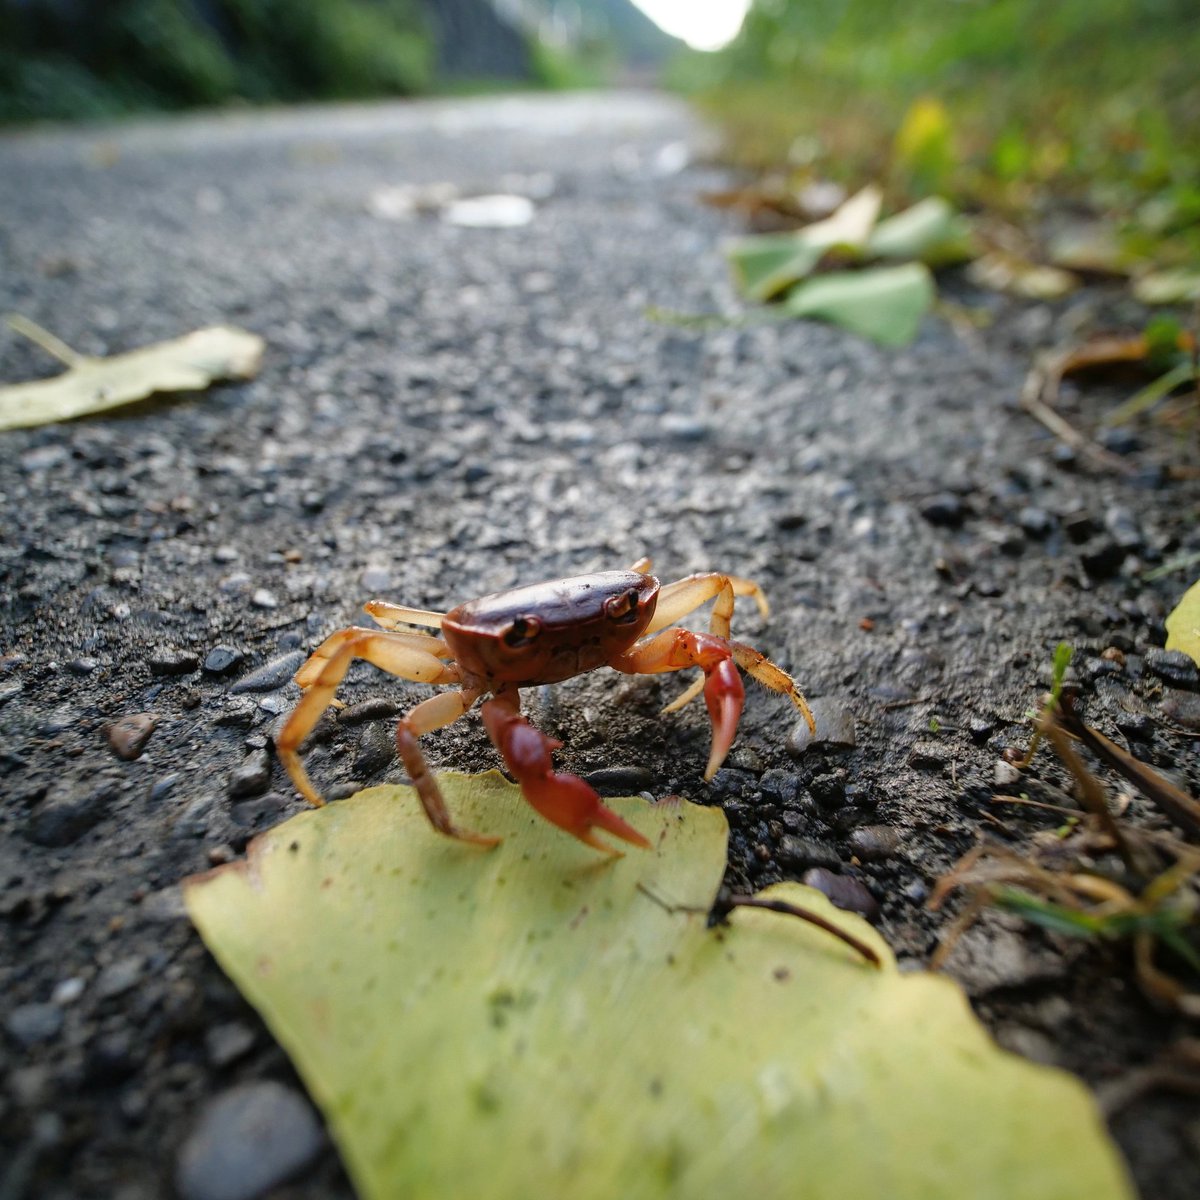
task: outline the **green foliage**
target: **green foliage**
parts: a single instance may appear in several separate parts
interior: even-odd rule
[[[905,180],[915,193],[948,180],[953,194],[993,202],[1015,184],[1070,188],[1099,179],[1109,181],[1118,200],[1164,191],[1181,194],[1181,209],[1190,211],[1200,147],[1200,24],[1194,0],[994,0],[985,3],[942,0],[755,0],[737,41],[708,65],[709,101],[731,127],[734,150],[755,166],[781,162],[800,133],[816,138],[824,172],[853,180],[888,177],[889,147],[914,104],[939,105],[945,123],[925,121]],[[1019,190],[1008,198],[1018,204],[1025,194]]]
[[[419,0],[213,0],[209,3],[179,3],[175,0],[121,0],[101,6],[0,1],[0,118],[105,116],[139,109],[213,105],[236,100],[264,101],[411,94],[429,87],[433,70],[433,42]]]

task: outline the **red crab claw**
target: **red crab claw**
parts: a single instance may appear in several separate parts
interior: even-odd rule
[[[633,845],[649,849],[651,845],[646,838],[614,812],[603,805],[599,796],[585,781],[573,774],[553,772],[550,752],[561,747],[562,743],[539,732],[520,715],[515,696],[509,693],[501,693],[481,706],[482,719],[489,735],[517,780],[528,803],[546,819],[591,847],[610,853],[619,853],[595,836],[594,829],[601,829]]]
[[[704,691],[706,704],[711,720],[713,733],[710,754],[704,776],[709,781],[724,761],[735,737],[744,701],[744,687],[737,666],[731,658],[724,658],[707,671]]]

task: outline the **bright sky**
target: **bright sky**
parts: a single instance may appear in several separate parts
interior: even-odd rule
[[[720,48],[737,34],[750,0],[633,0],[641,9],[666,31],[683,39],[696,49],[709,50]]]

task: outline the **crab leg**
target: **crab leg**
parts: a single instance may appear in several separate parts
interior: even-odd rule
[[[699,666],[704,673],[704,692],[713,732],[710,754],[704,779],[711,779],[724,760],[733,742],[744,701],[744,688],[736,666],[733,649],[726,640],[711,634],[697,633],[683,629],[668,629],[612,659],[609,665],[619,671],[632,674],[654,674]]]
[[[445,614],[432,611],[407,607],[380,600],[373,600],[364,605],[364,610],[383,628],[392,630],[405,625],[415,625],[440,629],[442,620]]]
[[[712,598],[728,590],[735,596],[749,596],[753,598],[763,618],[769,617],[769,606],[760,585],[749,579],[717,573],[704,573],[693,575],[663,586],[660,591],[654,615],[646,632],[651,635],[673,624]],[[732,615],[732,600],[729,600],[724,632],[716,627],[717,614],[714,609],[712,631],[720,636],[728,636],[728,615]]]
[[[618,853],[595,836],[594,829],[602,829],[616,837],[639,847],[650,848],[650,843],[636,830],[603,804],[596,792],[577,775],[553,772],[551,755],[562,743],[543,734],[527,722],[520,712],[519,692],[514,688],[504,688],[483,704],[481,714],[488,734],[517,780],[528,803],[544,817],[589,846],[612,853]]]
[[[287,770],[295,787],[311,805],[321,806],[324,802],[312,784],[299,756],[299,748],[334,698],[337,689],[355,658],[362,659],[393,675],[419,682],[441,684],[463,682],[457,666],[443,662],[422,645],[414,645],[410,635],[360,628],[350,628],[331,635],[299,670],[295,678],[306,690],[276,738],[278,757]]]
[[[437,831],[450,837],[482,845],[496,845],[501,839],[464,830],[454,824],[435,778],[430,772],[417,740],[423,734],[452,723],[467,712],[483,690],[477,686],[468,686],[458,691],[439,694],[420,703],[397,723],[396,738],[398,751],[427,816]]]

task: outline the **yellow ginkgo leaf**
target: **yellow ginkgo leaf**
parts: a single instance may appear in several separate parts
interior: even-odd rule
[[[67,364],[68,369],[56,377],[0,387],[0,430],[36,426],[100,412],[140,400],[156,393],[201,389],[218,380],[251,378],[257,373],[265,344],[259,336],[234,327],[221,326],[202,328],[185,336],[103,359],[78,354],[34,324],[16,316],[9,323]]]
[[[899,972],[877,933],[810,890],[789,884],[766,893],[809,908],[875,946],[884,966],[874,966],[826,932],[781,913],[738,909],[727,927],[709,927],[705,916],[722,880],[728,829],[722,812],[681,802],[610,801],[656,848],[614,859],[598,855],[540,820],[496,772],[476,777],[442,775],[447,801],[464,824],[505,838],[494,851],[454,842],[431,830],[409,788],[383,787],[298,816],[252,843],[247,860],[190,881],[187,906],[207,945],[286,1048],[327,1120],[363,1200],[564,1197],[580,1200],[685,1200],[880,1197],[902,1200],[1114,1200],[1132,1195],[1125,1173],[1083,1085],[1061,1072],[1031,1064],[998,1049],[973,1017],[962,993],[946,978]]]

